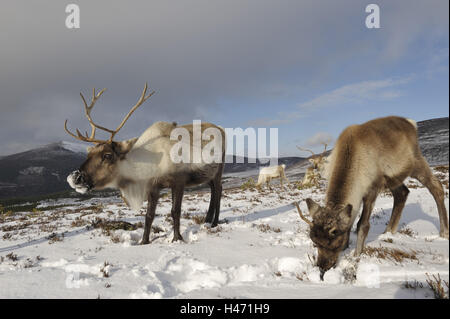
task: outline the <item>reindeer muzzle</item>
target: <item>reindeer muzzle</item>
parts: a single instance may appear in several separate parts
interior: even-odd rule
[[[83,173],[78,170],[76,170],[69,174],[67,178],[67,181],[71,187],[77,191],[79,193],[86,193],[86,192],[91,190],[93,186],[89,183],[87,181],[83,174]]]

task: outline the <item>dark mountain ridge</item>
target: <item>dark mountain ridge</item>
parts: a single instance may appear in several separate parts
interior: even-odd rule
[[[28,196],[41,195],[70,190],[66,178],[68,174],[79,167],[86,157],[85,145],[67,142],[57,142],[27,151],[7,156],[0,157],[0,198],[23,197]],[[449,118],[447,117],[417,122],[420,147],[424,156],[431,165],[449,165]],[[225,173],[235,173],[258,169],[259,167],[269,165],[269,162],[253,161],[245,157],[240,159],[244,163],[238,163],[237,157],[233,156],[231,163],[225,163]],[[305,157],[284,157],[278,159],[278,164],[285,164],[288,168],[300,165],[307,165]]]

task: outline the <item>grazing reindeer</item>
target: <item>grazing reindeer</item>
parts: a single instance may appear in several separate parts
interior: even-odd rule
[[[327,143],[321,143],[324,144],[324,151],[318,155],[309,149],[305,149],[298,146],[296,147],[301,151],[306,151],[311,153],[313,155],[309,159],[311,166],[307,168],[307,170],[302,181],[302,185],[307,185],[314,184],[317,179],[323,174],[326,165],[327,159],[325,156],[327,147]]]
[[[90,136],[81,134],[77,129],[77,134],[71,133],[67,128],[67,119],[65,123],[65,131],[78,140],[97,144],[88,149],[88,157],[78,170],[70,174],[67,179],[69,184],[79,192],[85,192],[92,189],[114,188],[119,189],[125,202],[134,210],[139,210],[144,200],[148,199],[148,204],[142,244],[149,244],[149,236],[160,192],[164,188],[172,188],[172,208],[171,213],[173,220],[174,234],[173,241],[183,240],[180,231],[180,220],[182,199],[185,187],[208,183],[211,189],[211,199],[205,222],[211,223],[214,228],[218,223],[222,190],[221,178],[224,166],[225,146],[225,135],[224,130],[210,123],[201,123],[201,133],[210,128],[218,129],[222,137],[220,141],[214,141],[222,153],[222,161],[218,163],[207,163],[203,161],[199,163],[174,163],[171,158],[171,150],[176,141],[170,139],[171,131],[177,127],[177,123],[156,122],[145,131],[140,137],[120,142],[113,141],[115,134],[121,129],[132,113],[155,92],[146,95],[147,89],[147,83],[137,103],[126,116],[116,130],[107,129],[94,123],[90,114],[95,103],[104,90],[96,94],[94,88],[91,102],[88,106],[84,97],[80,92],[85,108],[85,112],[92,129]],[[96,127],[111,134],[110,140],[100,140],[95,138]],[[193,125],[178,126],[188,131],[191,139],[193,139]],[[191,142],[189,148],[192,159],[193,151]],[[206,142],[202,139],[202,146]]]
[[[258,180],[256,186],[259,187],[266,183],[269,188],[270,186],[270,181],[275,178],[280,178],[280,183],[282,188],[283,186],[283,180],[287,181],[289,183],[285,175],[285,164],[280,165],[267,167],[260,169]]]
[[[340,252],[348,247],[350,231],[362,203],[363,208],[361,216],[357,226],[357,240],[355,256],[361,255],[370,226],[369,220],[377,195],[383,187],[389,188],[393,195],[394,203],[391,217],[385,232],[395,233],[409,192],[403,181],[409,176],[418,179],[430,192],[436,201],[440,220],[440,236],[449,239],[449,233],[447,212],[444,203],[444,192],[442,186],[429,167],[419,148],[416,123],[412,120],[391,116],[370,121],[361,125],[354,125],[347,128],[342,132],[330,157],[330,166],[328,170],[328,185],[325,208],[320,206],[310,199],[306,201],[312,221],[308,220],[302,213],[295,202],[301,218],[310,225],[310,238],[318,248],[318,259],[317,264],[321,272],[321,280],[326,271],[336,265]]]

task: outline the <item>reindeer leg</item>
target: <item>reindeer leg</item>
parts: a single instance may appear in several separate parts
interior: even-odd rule
[[[220,175],[218,179],[217,177],[214,181],[215,185],[215,204],[214,202],[215,208],[215,212],[214,219],[212,223],[211,227],[215,227],[218,225],[220,210],[220,205],[222,193],[222,186],[221,177]]]
[[[181,207],[184,190],[184,185],[178,185],[172,188],[173,195],[173,198],[171,214],[173,219],[173,223],[174,235],[172,242],[174,242],[178,240],[184,241],[180,233],[180,227]]]
[[[425,159],[424,160],[423,156],[419,163],[412,176],[421,182],[430,192],[434,198],[437,205],[439,215],[440,223],[440,237],[444,238],[449,239],[449,235],[448,216],[444,201],[445,196],[444,191],[442,185],[436,177],[434,176]]]
[[[282,179],[286,181],[288,186],[290,186],[290,182],[289,181],[286,177],[284,170],[283,169],[282,176],[281,175]]]
[[[207,184],[209,184],[211,191],[211,195],[209,207],[205,220],[205,223],[212,223],[214,216],[215,205],[216,199],[216,191],[214,185],[214,181],[212,180]]]
[[[384,233],[390,232],[390,233],[394,234],[396,233],[403,209],[405,205],[409,192],[408,188],[403,184],[395,188],[390,189],[393,195],[394,199],[394,203],[390,220],[388,224]]]
[[[378,191],[374,189],[369,192],[369,194],[364,197],[363,202],[363,209],[362,214],[358,223],[357,246],[355,252],[355,256],[359,256],[363,250],[365,241],[370,228],[370,216],[372,212],[376,198],[378,194]]]
[[[155,216],[155,213],[159,196],[159,189],[154,189],[150,191],[148,199],[148,205],[145,220],[144,232],[141,243],[142,245],[150,243],[149,242],[149,237],[153,220]]]

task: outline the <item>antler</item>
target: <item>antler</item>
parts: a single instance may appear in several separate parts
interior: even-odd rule
[[[297,202],[295,202],[293,203],[295,207],[296,207],[301,218],[303,220],[311,227],[313,226],[313,223],[305,217],[301,211]]]
[[[113,141],[112,140],[115,135],[123,126],[128,119],[137,108],[141,105],[150,97],[156,92],[154,91],[153,91],[148,95],[146,97],[147,87],[147,83],[145,83],[145,86],[141,95],[141,96],[138,101],[135,105],[129,112],[122,121],[120,125],[116,128],[116,130],[111,132],[112,135],[111,136],[109,141]]]
[[[326,153],[327,147],[328,144],[326,143],[322,143],[324,146],[324,151],[321,153],[324,155]]]
[[[311,153],[313,157],[314,156],[316,155],[312,150],[303,148],[298,146],[295,146],[301,151],[306,151]]]
[[[65,131],[72,136],[77,139],[82,141],[94,143],[99,143],[112,142],[113,138],[122,127],[134,111],[141,105],[151,96],[156,92],[152,91],[149,95],[146,96],[147,89],[148,87],[146,83],[143,91],[140,98],[136,104],[129,112],[122,121],[120,125],[114,130],[109,129],[94,123],[92,119],[90,114],[96,102],[106,89],[102,90],[96,94],[94,87],[93,92],[91,103],[88,105],[82,93],[80,95],[83,101],[85,109],[85,114],[91,126],[91,133],[89,137],[87,131],[84,136],[81,132],[76,128],[77,135],[69,131],[67,127],[67,118],[64,125]],[[95,139],[96,128],[103,130],[111,134],[110,140],[103,140]]]
[[[312,150],[304,148],[297,146],[296,146],[300,151],[304,151],[309,152],[314,156],[316,155]],[[324,145],[324,151],[319,155],[322,155],[326,153],[327,148],[328,144],[326,143],[320,143]]]

